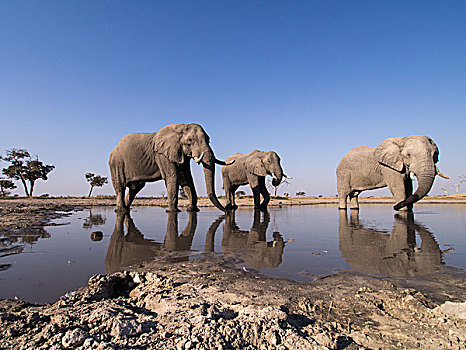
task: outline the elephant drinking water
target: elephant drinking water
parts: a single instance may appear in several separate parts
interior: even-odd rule
[[[408,211],[412,211],[412,205],[426,195],[430,190],[436,175],[446,178],[438,169],[436,165],[439,155],[439,149],[432,139],[426,136],[415,136],[387,138],[376,148],[363,146],[357,147],[349,151],[343,158],[337,168],[337,187],[339,198],[339,209],[346,209],[349,196],[351,209],[359,209],[358,196],[364,190],[388,187],[396,200],[395,211],[406,207]],[[418,179],[418,188],[413,195],[412,179]]]
[[[178,211],[178,190],[181,185],[188,197],[189,202],[188,211],[198,211],[196,193],[189,163],[191,158],[204,166],[206,188],[208,196],[212,203],[222,211],[227,211],[219,202],[215,193],[215,164],[227,165],[216,158],[209,144],[209,137],[200,125],[192,123],[187,124],[171,124],[154,133],[134,133],[124,136],[110,154],[109,163],[112,181],[116,194],[116,204],[117,210],[128,210],[137,193],[144,187],[146,182],[164,180],[167,188],[168,206],[168,212]],[[127,186],[129,191],[125,201],[125,192]]]

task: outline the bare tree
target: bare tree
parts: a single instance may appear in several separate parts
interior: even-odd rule
[[[37,155],[35,157],[31,157],[30,153],[24,149],[12,149],[6,151],[6,156],[0,158],[5,161],[10,162],[10,166],[1,170],[3,174],[12,179],[19,180],[22,182],[26,196],[32,197],[35,183],[36,180],[41,179],[45,181],[48,179],[48,174],[56,167],[52,165],[47,165],[40,161]],[[28,190],[27,182],[29,182],[29,188]]]
[[[235,193],[237,194],[235,195],[242,196],[246,195],[246,192],[242,190],[240,190]]]
[[[296,192],[296,196],[305,196],[305,192],[303,191],[298,191],[300,192]]]
[[[456,194],[460,193],[459,192],[460,187],[462,183],[466,181],[466,177],[465,175],[461,175],[460,177],[459,175],[459,181],[456,186]]]
[[[108,183],[108,181],[107,177],[103,177],[99,175],[96,175],[92,173],[86,173],[85,176],[86,180],[90,183],[90,190],[88,196],[89,197],[91,197],[91,194],[94,187],[101,187]]]
[[[267,183],[267,188],[271,189],[274,191],[274,195],[276,198],[278,190],[281,187],[289,186],[291,183],[288,178],[284,178],[281,182],[281,183],[276,186],[273,186],[272,181],[272,179],[270,179]]]

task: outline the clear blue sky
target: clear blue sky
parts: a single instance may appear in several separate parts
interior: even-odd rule
[[[92,172],[109,177],[108,155],[123,135],[133,132],[153,132],[170,123],[197,122],[210,134],[212,147],[220,159],[237,152],[247,153],[255,149],[274,150],[281,155],[284,171],[295,178],[285,192],[305,191],[309,195],[336,195],[335,169],[342,156],[350,149],[359,145],[377,146],[383,138],[413,134],[430,135],[440,147],[440,169],[452,177],[466,174],[466,1],[407,1],[0,1],[0,8],[0,152],[13,148],[25,148],[56,167],[47,182],[37,181],[35,195],[85,195],[89,189],[83,173]],[[201,169],[193,163],[192,167],[199,194],[206,194]],[[159,195],[164,185],[160,183],[146,187],[142,195]],[[431,194],[441,193],[440,188],[455,183],[438,178]],[[113,194],[113,187],[107,185],[95,194]],[[217,193],[222,194],[220,174],[217,170]],[[19,182],[17,193],[24,194]]]

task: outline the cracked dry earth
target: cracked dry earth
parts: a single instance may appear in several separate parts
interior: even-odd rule
[[[413,289],[398,288],[389,281],[352,273],[342,273],[317,280],[312,284],[305,284],[262,276],[252,271],[237,270],[235,257],[212,255],[173,265],[160,260],[123,273],[92,276],[87,286],[53,304],[40,306],[9,300],[0,301],[0,348],[7,349],[296,349],[465,349],[466,332],[466,303],[436,301]]]

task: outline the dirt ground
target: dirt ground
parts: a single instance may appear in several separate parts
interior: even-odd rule
[[[113,275],[98,275],[91,277],[87,285],[52,304],[34,305],[18,300],[0,300],[0,349],[272,349],[466,349],[466,280],[464,271],[445,267],[419,281],[368,276],[352,272],[345,272],[321,277],[309,284],[263,276],[252,270],[240,268],[240,258],[235,255],[207,253],[198,258],[176,264],[169,263],[179,251]],[[99,205],[112,205],[114,200],[98,199],[16,199],[12,200],[0,200],[0,234],[30,230],[40,230],[48,221],[73,211]],[[136,201],[136,205],[164,205],[163,200],[141,199]],[[335,205],[335,199],[317,198],[313,203]],[[252,205],[250,198],[245,198],[246,205]],[[200,206],[208,205],[201,199]],[[276,202],[271,205],[285,205]]]

